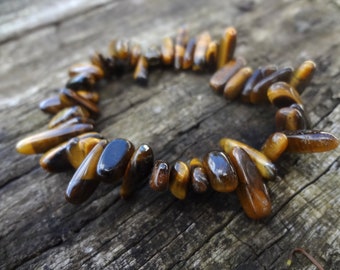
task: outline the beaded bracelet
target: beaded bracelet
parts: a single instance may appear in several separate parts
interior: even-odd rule
[[[79,204],[88,199],[101,182],[114,183],[123,178],[120,192],[121,198],[127,198],[132,194],[137,184],[150,175],[149,185],[154,191],[164,191],[168,189],[177,199],[185,199],[189,186],[196,193],[206,192],[210,187],[217,192],[231,192],[235,191],[247,216],[253,219],[263,218],[271,214],[271,203],[264,179],[274,179],[277,173],[274,163],[283,152],[310,153],[328,151],[336,148],[340,142],[333,134],[309,129],[309,124],[300,95],[311,80],[316,67],[313,61],[305,61],[294,71],[291,67],[279,68],[273,65],[257,68],[254,72],[241,57],[234,58],[237,36],[236,28],[228,27],[224,32],[219,43],[213,40],[208,32],[204,32],[197,37],[189,39],[188,31],[184,28],[180,28],[175,40],[169,37],[163,39],[160,49],[156,46],[151,46],[143,53],[140,45],[124,40],[112,41],[109,46],[109,57],[96,52],[90,57],[91,63],[75,64],[69,68],[70,79],[58,95],[40,102],[40,110],[55,115],[48,124],[48,130],[28,137],[18,142],[16,148],[19,153],[26,154],[44,153],[40,160],[41,167],[50,172],[60,172],[72,168],[77,169],[66,190],[65,197],[70,203]],[[269,102],[279,108],[275,116],[277,132],[270,136],[259,151],[241,142],[228,138],[222,138],[219,143],[223,151],[211,151],[201,158],[193,158],[188,162],[177,161],[170,167],[166,161],[160,160],[154,161],[153,149],[145,143],[136,148],[129,140],[118,138],[109,141],[97,132],[92,132],[95,118],[99,115],[98,101],[99,95],[96,89],[100,80],[110,80],[134,69],[133,79],[142,86],[147,86],[149,70],[162,66],[173,66],[175,70],[216,71],[210,79],[210,86],[212,90],[230,100],[239,98],[242,102],[256,104]]]

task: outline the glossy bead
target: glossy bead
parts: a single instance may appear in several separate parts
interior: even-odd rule
[[[55,96],[48,98],[40,102],[39,106],[40,110],[41,110],[46,113],[55,114],[59,112],[61,110],[65,108],[65,105],[60,101],[59,96]]]
[[[96,166],[101,155],[104,149],[107,144],[107,140],[101,140],[91,151],[79,167],[73,176],[69,183],[65,193],[65,197],[67,201],[73,204],[78,204],[82,203],[88,199],[93,193],[97,187],[100,182],[100,179],[96,171]]]
[[[78,124],[63,128],[57,128],[44,131],[34,135],[29,136],[22,140],[17,143],[16,148],[17,152],[24,154],[32,154],[43,153],[50,149],[67,140],[80,134],[91,131],[93,129],[93,125],[87,124]]]
[[[184,27],[182,27],[178,30],[175,42],[175,49],[174,62],[174,66],[175,70],[177,70],[181,69],[183,63],[183,59],[185,51],[186,46],[188,41],[188,32],[186,28]]]
[[[99,96],[98,92],[82,90],[78,90],[80,91],[77,91],[77,94],[86,99],[94,103],[98,103],[99,101]]]
[[[117,59],[122,60],[127,60],[129,57],[129,47],[130,45],[128,40],[123,39],[119,39],[115,42],[114,43],[115,47],[112,55],[111,56]]]
[[[53,128],[67,121],[72,118],[76,117],[80,117],[89,118],[90,115],[88,111],[84,108],[80,106],[72,106],[74,107],[69,107],[64,109],[60,111],[49,121],[48,128]]]
[[[325,132],[313,130],[299,130],[295,131],[284,131],[284,132],[288,139],[288,144],[287,151],[291,152],[300,153],[311,153],[324,152],[332,150],[338,147],[339,141],[333,134]]]
[[[304,62],[296,69],[289,83],[292,87],[296,89],[300,94],[304,91],[305,87],[309,84],[312,79],[316,69],[316,63],[310,60],[308,60]]]
[[[193,62],[192,69],[195,71],[203,70],[206,64],[206,54],[209,44],[211,40],[211,36],[210,35],[208,31],[204,32],[197,38],[196,49],[195,47]]]
[[[103,78],[104,77],[104,73],[102,69],[97,66],[90,63],[78,63],[80,64],[75,64],[69,67],[68,72],[70,77],[73,77],[80,74],[84,73],[92,76],[96,79],[98,80]]]
[[[241,148],[237,147],[232,150],[230,154],[230,158],[233,164],[236,169],[239,181],[239,184],[236,190],[237,195],[240,201],[242,207],[248,217],[252,219],[261,219],[266,217],[270,215],[271,211],[271,201],[266,187],[260,174],[257,169],[255,165],[247,153]]]
[[[170,171],[169,185],[169,189],[173,195],[174,196],[178,199],[182,200],[186,198],[188,190],[189,181],[190,181],[189,169],[187,165],[183,162],[181,161],[177,161],[172,167]]]
[[[167,37],[162,40],[161,53],[162,64],[166,66],[172,65],[174,60],[174,43],[172,38],[168,37]]]
[[[252,74],[252,68],[248,67],[243,67],[245,68],[242,68],[238,71],[235,74],[225,85],[223,94],[226,99],[232,100],[238,97],[240,94],[244,86],[248,79]]]
[[[136,150],[133,154],[127,166],[120,189],[120,196],[125,199],[129,197],[133,192],[138,184],[143,180],[151,173],[154,161],[154,156],[151,147],[146,144],[141,144]]]
[[[182,67],[184,69],[188,69],[192,67],[194,53],[196,46],[196,38],[194,37],[189,40],[185,50],[183,58]]]
[[[236,47],[237,37],[237,32],[235,28],[233,27],[230,27],[226,28],[220,42],[220,46],[218,54],[217,68],[219,69],[221,68],[227,63],[233,59],[234,52]]]
[[[144,55],[145,58],[147,62],[149,67],[155,67],[160,65],[161,61],[161,54],[160,50],[157,46],[153,45],[149,47],[148,47]]]
[[[218,45],[216,41],[210,41],[207,48],[205,56],[205,61],[207,64],[208,70],[210,71],[214,71],[216,70],[216,66],[218,53]]]
[[[245,150],[250,157],[252,159],[263,178],[268,179],[273,179],[276,177],[276,173],[277,171],[275,166],[271,161],[271,160],[264,155],[264,154],[250,146],[244,143],[228,138],[222,138],[219,143],[221,147],[227,154],[231,153],[232,149],[235,147],[239,147]]]
[[[129,141],[125,139],[118,138],[111,141],[106,147],[101,156],[97,166],[97,171],[98,175],[102,176],[104,182],[113,183],[119,180],[124,174],[128,163],[134,151],[134,145]]]
[[[234,168],[230,161],[228,156],[222,152],[218,151],[212,151],[205,156],[203,160],[203,165],[206,172],[211,186],[215,191],[222,192],[231,192],[235,190],[238,184],[238,179]]]
[[[105,58],[102,54],[95,52],[90,55],[90,57],[91,63],[103,70],[105,78],[109,79],[115,75],[116,75],[116,71],[115,62],[113,58],[111,57]]]
[[[275,162],[281,155],[286,149],[288,145],[288,141],[287,136],[283,133],[279,132],[273,133],[275,134],[270,135],[261,148],[261,152],[266,156],[273,162]]]
[[[262,103],[268,101],[267,92],[268,88],[274,83],[280,81],[285,81],[283,82],[289,81],[291,76],[294,70],[290,67],[286,67],[278,70],[275,72],[264,78],[255,85],[250,95],[250,102],[254,104]]]
[[[228,63],[215,72],[212,76],[210,80],[210,86],[215,92],[219,94],[222,93],[224,88],[226,84],[235,74],[237,72],[244,66],[245,66],[246,62],[243,58],[238,58],[235,60],[229,61]]]
[[[284,107],[289,106],[293,104],[302,104],[302,101],[300,96],[298,92],[292,87],[288,84],[284,82],[276,82],[270,86],[267,92],[267,95],[270,102],[277,107],[281,108]]]
[[[137,65],[136,65],[133,77],[136,83],[142,86],[147,86],[148,82],[148,63],[144,56],[141,56],[138,61]]]
[[[79,90],[91,90],[96,82],[94,77],[93,76],[86,73],[80,73],[69,79],[67,83],[66,84],[66,88],[68,88],[76,91]]]
[[[82,123],[95,125],[95,121],[94,120],[90,118],[80,117],[74,117],[56,126],[59,128],[61,128],[74,125],[76,124],[80,124]]]
[[[131,46],[130,53],[130,65],[131,67],[135,67],[136,66],[139,59],[142,54],[142,49],[140,45],[138,44],[134,44]]]
[[[159,160],[155,161],[150,179],[149,184],[152,189],[156,191],[163,191],[167,190],[169,184],[170,170],[168,163],[162,160]]]
[[[194,192],[199,193],[203,193],[207,191],[209,186],[209,182],[207,174],[204,169],[203,164],[198,158],[194,158],[190,161],[189,165],[190,169],[190,173],[191,185]]]
[[[280,108],[276,113],[275,118],[276,125],[276,129],[277,131],[290,130],[303,130],[308,128],[308,120],[307,120],[303,110],[300,106],[297,106],[293,104],[289,107]]]

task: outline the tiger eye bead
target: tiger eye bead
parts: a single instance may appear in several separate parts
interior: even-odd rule
[[[302,104],[302,101],[300,96],[298,92],[292,87],[288,84],[284,82],[276,82],[270,86],[267,92],[268,98],[271,103],[276,106],[280,108],[289,106],[293,104]]]
[[[183,58],[185,53],[185,49],[188,41],[188,32],[186,28],[184,27],[182,27],[178,30],[175,42],[175,49],[174,62],[174,66],[175,70],[177,70],[181,69],[183,62]]]
[[[153,46],[148,47],[144,55],[145,58],[150,68],[159,66],[161,63],[161,53],[159,49],[156,45],[151,45]]]
[[[220,46],[218,54],[218,58],[217,67],[219,69],[225,65],[227,63],[233,59],[234,52],[236,47],[237,39],[237,32],[235,28],[233,27],[229,27],[227,28],[226,28],[220,42]]]
[[[203,160],[203,165],[206,172],[211,186],[215,191],[222,192],[231,192],[235,190],[238,184],[238,179],[234,168],[230,161],[229,157],[222,152],[218,151],[212,151],[205,156]]]
[[[288,145],[288,141],[287,136],[283,133],[279,132],[273,133],[275,134],[270,135],[263,145],[260,151],[272,161],[275,162],[281,155],[286,149]]]
[[[93,87],[96,81],[95,82],[95,77],[90,74],[84,73],[80,73],[69,79],[67,83],[66,84],[66,88],[68,88],[76,91],[79,90],[91,90]]]
[[[94,120],[90,118],[80,117],[74,117],[56,126],[59,128],[61,128],[74,125],[76,124],[80,124],[82,123],[95,125],[95,121]]]
[[[161,52],[161,56],[162,64],[166,66],[172,65],[174,60],[174,43],[172,38],[168,37],[167,37],[162,40]]]
[[[290,130],[294,131],[295,130],[303,130],[308,128],[308,120],[305,115],[303,109],[299,106],[294,104],[289,107],[280,108],[276,113],[275,118],[276,125],[276,129],[277,131]]]
[[[182,68],[184,69],[188,69],[192,67],[194,53],[196,46],[196,39],[195,37],[190,39],[186,47],[185,52],[183,57]]]
[[[66,107],[61,101],[60,102],[59,96],[55,96],[48,98],[40,102],[39,106],[40,110],[41,110],[46,113],[55,114]]]
[[[148,83],[148,63],[144,56],[141,56],[138,61],[137,65],[136,65],[133,77],[136,83],[142,86],[146,86]]]
[[[252,74],[252,68],[248,67],[243,67],[245,68],[242,68],[238,71],[236,73],[225,85],[223,94],[226,99],[232,100],[238,97],[240,94],[244,86],[248,79]]]
[[[311,153],[324,152],[332,150],[337,148],[339,144],[339,141],[333,134],[325,132],[313,130],[299,130],[297,131],[284,131],[284,132],[288,139],[288,144],[287,151],[291,152],[300,153]]]
[[[297,69],[294,73],[289,83],[292,87],[296,89],[300,94],[304,91],[305,87],[309,84],[312,79],[315,72],[316,66],[315,62],[309,60],[304,62],[297,68]]]
[[[142,49],[140,45],[138,44],[134,44],[131,46],[130,55],[130,65],[131,67],[135,67],[136,66],[139,59],[142,54]]]
[[[89,124],[78,124],[62,128],[58,128],[47,130],[31,136],[25,138],[17,143],[16,148],[17,152],[24,154],[32,154],[43,153],[52,148],[60,144],[73,137],[83,133],[91,131],[93,129],[93,125]]]
[[[111,141],[106,147],[101,156],[97,165],[97,171],[98,175],[102,176],[104,182],[113,183],[119,180],[124,174],[129,161],[134,151],[134,146],[131,142],[125,139],[119,138]]]
[[[119,39],[113,44],[115,45],[114,54],[112,55],[111,56],[117,59],[122,60],[127,60],[129,57],[129,50],[130,44],[128,40],[123,39]]]
[[[83,90],[79,90],[78,92],[77,90],[77,94],[86,99],[94,103],[98,103],[99,101],[99,94],[96,92]]]
[[[177,161],[172,167],[170,171],[169,185],[169,189],[174,196],[178,199],[182,200],[186,198],[188,189],[189,179],[190,181],[189,169],[187,165],[183,162],[181,161]]]
[[[262,177],[266,179],[273,179],[276,177],[276,173],[277,171],[275,166],[271,161],[271,160],[264,155],[264,154],[250,146],[244,143],[228,138],[222,138],[219,143],[224,152],[228,153],[227,154],[231,153],[232,149],[235,147],[239,147],[246,151],[255,164]]]
[[[247,216],[252,219],[261,219],[266,217],[270,215],[271,211],[271,201],[266,187],[263,182],[262,178],[255,165],[247,153],[241,148],[235,147],[230,154],[230,158],[233,164],[236,169],[239,181],[239,184],[236,190],[237,195],[240,201],[242,207]]]
[[[165,191],[168,187],[169,184],[170,170],[168,163],[162,160],[159,160],[155,161],[150,179],[149,184],[152,189],[156,191]]]
[[[78,63],[80,64],[75,64],[69,67],[68,72],[70,77],[73,77],[80,74],[84,73],[92,76],[96,79],[98,80],[103,78],[104,77],[104,73],[102,69],[97,66],[90,63]]]
[[[104,76],[106,79],[110,79],[114,75],[116,75],[116,71],[115,62],[113,58],[111,57],[105,58],[102,54],[95,52],[93,52],[90,56],[90,60],[92,64],[98,67],[103,70],[104,74]],[[86,88],[84,88],[88,90],[90,89]],[[80,89],[77,89],[77,90],[81,90]],[[84,90],[85,89],[81,89],[82,90]]]
[[[218,49],[218,45],[216,41],[210,41],[207,48],[205,56],[205,61],[207,64],[208,70],[211,71],[215,71],[216,69],[217,57]]]
[[[154,158],[153,152],[150,146],[146,144],[141,144],[133,154],[128,164],[124,175],[122,184],[120,188],[120,196],[125,199],[129,197],[133,192],[138,184],[148,176],[151,172],[153,166]]]
[[[216,93],[221,94],[226,84],[235,74],[237,72],[244,66],[245,66],[246,62],[243,58],[238,58],[235,60],[229,61],[228,63],[215,72],[212,76],[210,80],[210,86]]]
[[[196,47],[194,53],[193,64],[192,68],[194,71],[198,71],[203,70],[206,64],[206,52],[208,48],[209,44],[211,40],[211,36],[210,36],[209,32],[203,32],[197,39]]]
[[[65,197],[67,201],[73,204],[78,204],[82,203],[88,199],[93,193],[97,187],[100,182],[100,178],[97,174],[96,169],[98,161],[104,149],[107,144],[107,140],[101,140],[91,151],[84,160],[79,167],[73,176],[69,183],[65,193]]]
[[[191,185],[194,192],[199,193],[203,193],[207,191],[209,186],[209,180],[202,163],[198,158],[194,158],[190,161],[189,165],[190,169],[190,173]]]
[[[48,128],[53,128],[67,121],[72,118],[76,117],[80,117],[89,118],[90,115],[88,111],[84,108],[80,106],[72,106],[74,107],[69,107],[62,110],[57,113],[50,121],[48,125]]]

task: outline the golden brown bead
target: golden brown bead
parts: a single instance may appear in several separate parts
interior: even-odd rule
[[[133,77],[137,84],[141,85],[142,86],[146,86],[148,82],[148,63],[144,56],[141,56],[138,61],[137,65],[136,65]]]
[[[270,135],[263,145],[261,149],[261,152],[266,156],[273,162],[275,162],[281,155],[286,149],[288,145],[288,140],[285,134],[280,132],[273,133],[275,134]]]
[[[300,96],[298,92],[292,87],[288,84],[284,82],[276,82],[270,86],[267,92],[267,95],[270,102],[274,105],[280,108],[292,105],[293,104],[302,104],[302,101]]]
[[[206,192],[209,186],[209,182],[207,174],[200,159],[196,158],[194,158],[190,161],[189,165],[190,169],[190,173],[191,185],[194,192],[198,193],[202,193]]]
[[[304,91],[305,87],[309,84],[312,79],[315,72],[316,66],[315,62],[309,60],[304,62],[303,62],[297,69],[294,73],[289,83],[289,84],[297,90],[300,94]]]
[[[161,53],[162,64],[166,66],[172,65],[174,60],[174,43],[172,38],[168,37],[167,37],[162,40]]]
[[[59,96],[54,96],[49,98],[48,98],[40,102],[39,107],[42,111],[46,113],[55,114],[59,112],[61,110],[65,108],[65,105],[60,101]]]
[[[276,176],[276,168],[269,158],[267,158],[264,154],[250,146],[246,144],[239,141],[228,138],[222,138],[219,143],[221,147],[227,154],[231,153],[232,149],[235,147],[239,147],[245,150],[250,157],[252,159],[263,178],[268,179],[274,179]]]
[[[52,148],[58,145],[71,138],[83,133],[91,131],[93,129],[93,125],[89,124],[77,124],[72,126],[61,128],[57,128],[44,131],[34,135],[29,136],[22,140],[17,143],[16,148],[17,152],[24,154],[32,154],[43,153]]]
[[[212,151],[205,156],[203,160],[203,165],[206,172],[211,186],[215,191],[222,192],[231,192],[235,190],[238,184],[238,179],[234,168],[230,161],[229,157],[225,153],[218,151]]]
[[[233,27],[228,27],[227,29],[226,27],[224,34],[221,39],[220,44],[220,46],[218,54],[217,69],[221,68],[226,64],[233,59],[234,52],[236,47],[237,37],[237,32],[235,28]]]
[[[51,128],[49,129],[56,127],[62,123],[66,122],[67,121],[72,118],[76,117],[80,117],[89,118],[90,115],[88,111],[84,108],[80,106],[72,106],[74,107],[69,107],[64,109],[60,111],[49,121],[48,128]]]
[[[90,63],[78,63],[80,64],[75,64],[69,67],[69,68],[68,72],[70,77],[73,77],[82,73],[88,74],[89,75],[94,76],[94,78],[98,80],[103,78],[104,77],[104,73],[102,69],[97,66]]]
[[[94,76],[90,74],[86,73],[83,72],[76,75],[69,79],[67,83],[66,84],[66,88],[68,88],[76,91],[79,90],[91,90],[96,82],[96,80]]]
[[[266,217],[270,215],[271,211],[271,203],[269,195],[266,187],[263,182],[262,178],[255,165],[245,150],[236,146],[230,153],[230,158],[233,164],[236,169],[239,181],[239,184],[236,190],[237,195],[240,201],[242,207],[248,217],[252,219],[261,219]]]
[[[288,144],[287,151],[291,152],[300,153],[311,153],[324,152],[332,150],[338,147],[339,141],[333,134],[325,132],[313,130],[300,130],[296,131],[284,131],[284,132],[288,139]]]
[[[90,56],[90,60],[92,64],[98,67],[102,70],[103,70],[105,78],[111,78],[116,73],[116,69],[115,65],[114,60],[112,57],[106,58],[101,54],[96,52],[93,52]],[[81,90],[81,88],[80,88],[76,90]]]
[[[303,110],[299,105],[294,105],[294,104],[289,107],[280,108],[276,113],[275,118],[276,125],[276,129],[277,131],[290,130],[294,131],[295,130],[303,130],[308,128],[308,120],[307,120]]]
[[[127,60],[129,57],[129,41],[124,39],[120,39],[111,41],[109,47],[109,52],[110,56],[116,59],[123,60]]]
[[[181,161],[177,161],[173,166],[170,171],[169,185],[169,189],[173,195],[177,198],[181,200],[185,199],[187,195],[189,180],[190,180],[189,169],[187,165],[185,163]]]
[[[245,68],[242,68],[238,71],[235,74],[225,85],[223,94],[226,99],[232,100],[238,97],[240,94],[244,86],[248,79],[252,74],[252,68],[248,67],[243,67]]]
[[[59,128],[61,128],[74,125],[77,124],[82,124],[80,123],[87,124],[92,124],[93,126],[95,125],[95,121],[94,120],[90,118],[80,117],[74,117],[56,126]]]
[[[188,69],[192,67],[194,53],[196,46],[196,39],[195,37],[190,39],[186,47],[185,52],[183,58],[182,68],[184,69]]]
[[[210,86],[216,93],[221,94],[226,84],[235,74],[237,72],[246,64],[246,61],[242,58],[238,58],[235,60],[229,61],[226,65],[222,67],[213,74],[210,80]]]
[[[78,90],[80,91],[77,91],[77,94],[86,99],[94,103],[98,103],[99,101],[99,96],[98,92],[82,90]]]
[[[100,178],[97,174],[96,170],[98,161],[103,151],[107,144],[107,140],[101,140],[91,151],[87,156],[75,173],[69,183],[65,193],[65,197],[67,201],[73,204],[79,204],[87,200],[93,193],[97,187],[100,181]]]
[[[168,187],[169,184],[170,170],[168,163],[162,160],[159,160],[155,161],[150,179],[149,184],[152,189],[156,191],[165,191]]]
[[[216,41],[210,41],[207,48],[205,56],[205,61],[207,64],[208,70],[210,71],[214,71],[216,70],[216,66],[218,53],[218,45]]]
[[[181,27],[178,31],[175,42],[175,49],[174,62],[174,66],[175,70],[177,70],[181,69],[183,63],[183,59],[185,51],[186,46],[188,41],[188,32],[186,28],[185,27]]]
[[[142,54],[142,49],[140,45],[138,44],[134,44],[131,46],[130,55],[130,65],[131,67],[135,67],[136,66],[139,59]]]
[[[148,176],[151,172],[153,166],[154,158],[153,152],[150,146],[146,144],[141,144],[133,154],[127,166],[120,189],[120,196],[125,199],[129,197],[134,191],[137,185]]]
[[[207,32],[203,32],[197,39],[196,47],[194,53],[193,64],[192,68],[194,71],[198,71],[203,70],[206,64],[206,54],[209,44],[211,40],[211,36],[210,36],[209,32],[205,31]]]
[[[148,47],[144,55],[145,58],[150,68],[158,66],[161,64],[161,54],[160,49],[155,45],[151,45],[153,46]]]

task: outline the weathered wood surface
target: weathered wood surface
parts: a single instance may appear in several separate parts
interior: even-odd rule
[[[66,69],[72,63],[85,60],[91,49],[104,50],[112,37],[126,37],[145,44],[158,43],[161,37],[174,34],[181,24],[187,24],[193,36],[204,30],[209,30],[216,39],[227,25],[235,25],[239,33],[237,55],[243,55],[252,67],[269,63],[297,65],[307,58],[316,59],[318,71],[313,82],[303,95],[314,128],[327,130],[340,137],[340,57],[340,1],[271,1],[267,0],[215,1],[144,1],[140,0],[118,1],[48,1],[39,0],[29,1],[10,0],[0,2],[0,150],[2,162],[0,177],[0,269],[40,269],[170,269],[194,268],[201,269],[284,269],[288,254],[293,247],[303,247],[316,257],[326,269],[340,269],[340,237],[339,226],[340,193],[339,182],[340,149],[327,153],[308,155],[284,155],[278,162],[280,180],[268,183],[273,202],[273,214],[261,222],[250,221],[242,211],[235,195],[211,193],[201,196],[190,195],[185,201],[178,201],[167,193],[162,194],[151,191],[147,186],[141,187],[131,200],[124,201],[119,198],[119,186],[102,185],[89,201],[80,206],[73,206],[65,202],[63,194],[71,174],[52,175],[45,172],[38,166],[39,156],[21,156],[15,152],[14,145],[19,139],[46,127],[48,117],[37,109],[39,100],[52,95],[52,88],[61,87],[67,78]],[[273,117],[276,109],[266,106],[248,106],[236,101],[231,103],[213,94],[207,83],[210,75],[163,71],[156,71],[151,75],[149,87],[142,89],[132,83],[130,74],[105,87],[102,92],[102,116],[99,121],[98,130],[108,137],[127,137],[135,143],[147,142],[154,148],[157,158],[163,158],[172,162],[177,159],[185,160],[195,155],[201,155],[217,147],[218,139],[224,136],[240,139],[258,147],[274,129]],[[298,256],[291,269],[314,269],[305,258]]]

